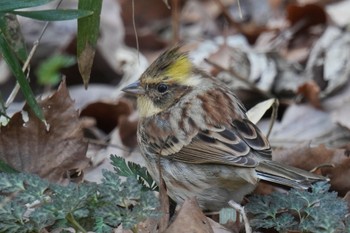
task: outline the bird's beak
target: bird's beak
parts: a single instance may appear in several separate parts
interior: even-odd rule
[[[145,94],[145,89],[141,86],[139,81],[132,83],[122,89],[122,91],[123,91],[129,94],[136,95],[141,95]]]

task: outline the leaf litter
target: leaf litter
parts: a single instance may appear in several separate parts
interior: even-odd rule
[[[331,180],[332,189],[338,191],[340,196],[346,195],[350,189],[348,178],[349,162],[348,155],[350,138],[349,103],[350,99],[349,78],[349,33],[343,26],[349,24],[343,22],[346,17],[337,12],[348,12],[349,8],[346,0],[335,3],[322,3],[315,1],[317,5],[301,4],[288,6],[282,1],[241,1],[243,18],[237,17],[239,10],[236,1],[221,1],[231,13],[227,14],[215,1],[179,1],[181,35],[190,41],[193,37],[190,55],[196,63],[230,86],[249,109],[259,103],[272,97],[280,101],[278,116],[269,139],[273,148],[273,158],[278,161],[329,176]],[[8,126],[1,127],[0,153],[7,152],[10,142],[3,139],[11,135],[11,143],[16,143],[8,159],[22,169],[29,169],[33,172],[41,172],[53,180],[61,180],[66,171],[87,163],[83,146],[79,120],[68,118],[62,109],[57,106],[55,114],[45,109],[45,114],[49,114],[50,133],[39,133],[40,123],[34,124],[30,110],[26,106],[23,113],[15,113]],[[103,167],[111,169],[109,157],[110,153],[120,155],[131,161],[144,164],[136,145],[137,114],[135,110],[135,100],[128,97],[121,99],[120,86],[116,86],[114,93],[80,105],[81,112],[89,119],[84,127],[85,132],[95,132],[92,138],[103,143],[98,144],[90,141],[88,154],[93,156],[102,155],[89,169],[85,178],[90,181],[98,181],[98,175]],[[139,28],[141,45],[140,53],[151,61],[159,51],[170,44],[171,30],[170,10],[160,1],[155,1],[146,5],[136,1],[137,17],[136,23]],[[121,1],[124,28],[120,31],[126,34],[125,44],[134,45],[134,38],[131,17],[131,2]],[[78,148],[71,149],[74,158],[71,165],[64,165],[61,169],[55,168],[63,158],[49,150],[49,145],[55,145],[52,150],[67,153],[62,145],[62,137],[71,139]],[[255,109],[257,120],[263,117],[258,124],[265,133],[268,129],[270,121],[269,102],[265,102],[261,109]],[[110,49],[99,43],[109,63],[113,65],[121,50],[117,48]],[[186,210],[182,219],[174,220],[172,227],[189,227],[194,221],[185,221],[191,216],[192,208]],[[133,69],[138,65],[137,56],[131,60],[123,85],[137,78]],[[88,98],[84,92],[75,97],[79,104]],[[222,70],[206,62],[205,58],[221,66]],[[240,81],[232,73],[245,78],[249,84]],[[263,191],[267,194],[275,190],[264,186]],[[35,159],[27,162],[29,153],[35,154]],[[125,111],[115,110],[124,107],[124,100],[129,108]],[[142,67],[137,70],[138,75],[146,64],[142,61]],[[22,117],[27,114],[29,121],[23,122]],[[48,155],[53,156],[53,160],[43,160]],[[231,15],[230,23],[222,23]],[[21,148],[22,156],[18,156],[17,148]],[[57,171],[57,174],[48,175],[48,171]],[[314,15],[313,20],[308,21],[308,15]],[[67,96],[55,94],[65,100]],[[198,8],[199,14],[191,14]],[[50,163],[56,164],[52,168],[48,168]],[[72,116],[76,114],[68,108]],[[43,138],[35,139],[36,134]],[[18,129],[14,129],[12,125],[17,125]],[[69,137],[77,133],[78,137]],[[58,126],[63,131],[56,131]],[[199,36],[205,38],[198,41]],[[22,143],[30,139],[30,143]],[[155,5],[160,11],[154,10]],[[76,122],[70,126],[69,122]]]

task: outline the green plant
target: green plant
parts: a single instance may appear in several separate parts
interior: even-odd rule
[[[143,191],[142,187],[134,177],[130,176],[123,182],[118,175],[109,171],[103,171],[103,181],[99,184],[92,183],[72,184],[65,186],[50,183],[34,175],[19,173],[2,173],[0,177],[0,232],[17,232],[21,233],[32,232],[39,232],[44,229],[51,230],[71,227],[80,232],[94,231],[97,232],[111,232],[111,230],[121,224],[126,229],[132,229],[138,223],[148,218],[156,218],[160,215],[157,209],[159,204],[157,199],[152,191]]]
[[[116,156],[117,155],[111,155],[111,162],[114,167],[115,172],[119,175],[122,176],[128,177],[130,176],[136,178],[138,182],[142,185],[144,190],[158,191],[158,187],[151,176],[150,175],[145,167],[142,167],[138,164],[131,162],[126,161],[124,158]]]
[[[45,122],[43,113],[37,102],[26,77],[26,72],[32,57],[48,24],[44,27],[41,34],[28,55],[19,24],[17,19],[17,15],[43,21],[60,21],[65,20],[78,19],[78,33],[77,38],[78,52],[78,63],[85,86],[87,86],[94,56],[97,39],[102,0],[79,0],[79,4],[78,9],[64,9],[30,10],[31,7],[35,7],[43,5],[53,1],[54,0],[2,0],[0,8],[0,52],[3,58],[8,65],[11,71],[16,78],[18,85],[16,85],[6,103],[0,112],[2,115],[6,116],[5,110],[13,100],[18,91],[19,86],[28,104],[39,119]],[[90,31],[86,30],[87,27]]]
[[[58,85],[61,80],[61,75],[59,71],[60,69],[72,66],[76,63],[76,61],[75,57],[67,55],[57,54],[58,55],[54,55],[43,62],[42,62],[38,68],[36,74],[37,72],[38,83],[42,85],[51,86]]]
[[[277,192],[264,196],[253,195],[249,200],[250,201],[246,206],[246,210],[253,215],[252,219],[250,222],[253,228],[264,228],[266,229],[273,228],[279,232],[288,232],[290,231],[326,233],[337,232],[349,232],[349,222],[346,218],[348,211],[347,203],[338,197],[336,192],[328,192],[330,185],[324,182],[318,182],[312,186],[311,191],[293,189],[287,194]]]

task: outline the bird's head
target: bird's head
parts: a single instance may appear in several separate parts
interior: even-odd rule
[[[138,108],[140,117],[148,117],[154,115],[167,109],[177,102],[185,94],[190,91],[193,87],[198,86],[201,82],[201,77],[186,53],[180,51],[180,47],[174,47],[164,52],[147,68],[138,81],[129,85],[122,89],[126,93],[137,95]]]

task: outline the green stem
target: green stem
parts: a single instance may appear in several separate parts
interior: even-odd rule
[[[137,233],[138,231],[138,226],[136,224],[131,230],[133,233]]]
[[[73,213],[68,213],[66,217],[67,220],[73,227],[77,232],[79,231],[83,233],[87,233],[87,231],[77,222],[72,214]]]

